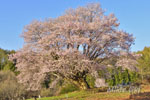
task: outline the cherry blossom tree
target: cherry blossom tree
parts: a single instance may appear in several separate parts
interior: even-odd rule
[[[142,56],[140,54],[132,53],[130,53],[122,52],[121,56],[119,57],[116,63],[117,68],[118,67],[121,67],[122,65],[123,69],[128,69],[129,70],[138,72],[139,70],[137,66],[138,62],[138,59]]]
[[[40,85],[46,75],[51,72],[58,76],[63,78],[72,82],[78,86],[82,89],[86,89],[89,88],[85,78],[88,73],[93,73],[99,69],[103,69],[104,67],[99,65],[96,61],[97,58],[105,59],[111,57],[115,55],[119,55],[120,51],[130,52],[130,47],[134,41],[133,35],[118,29],[119,23],[117,19],[114,14],[105,15],[105,11],[101,8],[100,4],[92,3],[87,5],[83,7],[79,7],[75,9],[70,9],[66,11],[63,15],[56,18],[49,18],[43,21],[36,21],[38,20],[32,22],[24,28],[22,35],[24,39],[25,43],[24,47],[18,51],[14,54],[10,56],[10,59],[16,62],[17,70],[21,72],[18,76],[19,81],[26,86],[28,90],[36,90],[40,89],[41,85]]]

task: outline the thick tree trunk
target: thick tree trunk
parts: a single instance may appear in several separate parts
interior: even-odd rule
[[[35,95],[34,100],[37,100],[37,97]]]
[[[34,100],[37,100],[37,96],[33,96]]]
[[[82,78],[83,79],[73,80],[72,81],[73,83],[81,89],[79,90],[85,90],[90,88],[90,87],[87,82],[86,79]]]
[[[90,89],[90,87],[87,81],[86,82],[86,78],[84,78],[84,81],[86,85],[87,89]]]

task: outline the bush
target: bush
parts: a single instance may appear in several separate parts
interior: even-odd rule
[[[65,86],[61,88],[60,94],[63,94],[75,91],[79,90],[79,88],[73,84],[69,83],[65,83],[67,84]]]
[[[1,98],[0,100],[16,100],[22,98],[23,98],[24,93],[24,89],[21,84],[17,83],[17,80],[13,72],[9,71],[0,71],[0,98]]]
[[[100,87],[99,89],[98,87],[98,92],[107,92],[108,87]]]
[[[43,88],[40,92],[41,97],[46,97],[53,96],[53,91],[48,88],[49,89]]]

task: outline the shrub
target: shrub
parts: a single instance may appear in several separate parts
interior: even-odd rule
[[[49,89],[44,88],[40,91],[40,95],[43,97],[46,97],[53,96],[53,91],[48,88]]]
[[[0,96],[1,100],[16,100],[22,98],[23,98],[24,93],[24,89],[21,84],[17,83],[17,80],[13,72],[9,71],[0,71]]]
[[[67,84],[65,86],[61,88],[60,94],[63,94],[75,91],[79,90],[79,88],[73,84],[69,83],[65,83]]]

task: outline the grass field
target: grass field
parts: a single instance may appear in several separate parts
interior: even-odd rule
[[[65,94],[58,96],[49,97],[38,99],[39,100],[150,100],[150,86],[144,86],[141,93],[139,94],[132,95],[132,99],[130,93],[127,92],[123,93],[115,93],[99,92],[95,92],[95,90],[94,90],[78,91],[66,94]],[[30,100],[34,100],[32,99],[27,99]]]

